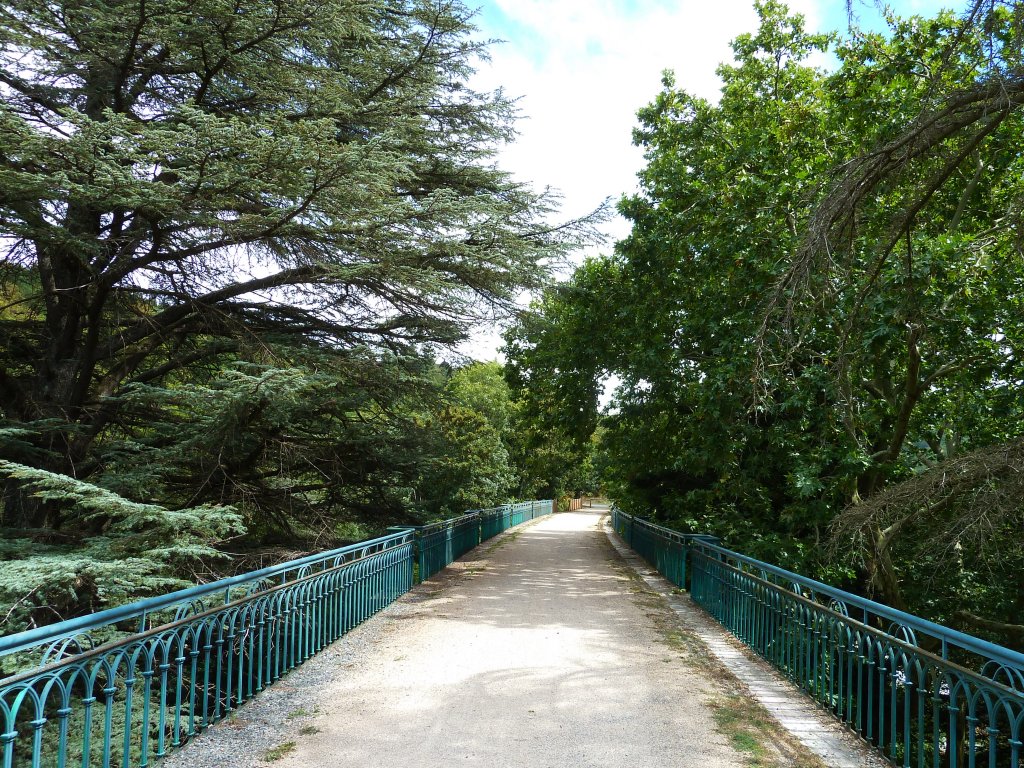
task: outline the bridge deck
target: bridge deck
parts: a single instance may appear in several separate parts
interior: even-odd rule
[[[730,737],[715,726],[725,690],[690,659],[685,648],[666,639],[665,608],[626,571],[598,525],[603,509],[584,510],[544,518],[478,551],[455,569],[421,585],[343,641],[349,648],[322,654],[240,711],[235,721],[216,727],[164,764],[171,766],[249,766],[272,760],[275,766],[475,766],[741,766],[751,755],[735,752]],[[761,765],[794,764],[791,753],[765,756]],[[799,764],[814,765],[814,759],[801,755]]]

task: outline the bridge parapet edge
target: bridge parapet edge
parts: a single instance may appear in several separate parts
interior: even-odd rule
[[[3,767],[55,764],[143,766],[181,746],[409,590],[417,580],[428,577],[480,543],[515,525],[552,512],[551,500],[512,503],[417,527],[394,527],[384,536],[48,626],[0,638],[0,653],[25,669],[0,680],[0,763]]]
[[[971,766],[984,764],[997,768],[1021,768],[1024,757],[1024,654],[876,602],[725,548],[716,537],[680,533],[612,507],[612,527],[625,542],[679,588],[689,588],[692,599],[726,628],[895,764],[906,766]]]

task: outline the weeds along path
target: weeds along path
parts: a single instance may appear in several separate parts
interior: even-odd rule
[[[282,768],[373,766],[380,768],[419,766],[693,766],[794,765],[793,753],[779,751],[772,738],[740,733],[721,716],[732,692],[694,657],[695,651],[671,623],[671,610],[622,564],[599,525],[604,508],[548,516],[475,551],[460,563],[418,587],[366,625],[373,639],[341,655],[327,650],[311,685],[302,683],[303,669],[293,674],[302,693],[297,707],[286,713],[259,698],[238,714],[247,720],[222,737],[214,728],[183,753],[181,765],[203,766],[205,754],[218,754],[216,765],[253,765],[270,762]],[[233,738],[237,747],[205,749],[201,742]],[[749,740],[765,742],[757,751],[749,749]]]

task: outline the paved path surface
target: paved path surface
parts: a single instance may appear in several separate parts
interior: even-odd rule
[[[296,737],[296,747],[274,765],[282,766],[509,766],[741,766],[745,762],[717,731],[707,704],[715,690],[673,652],[635,598],[636,585],[614,565],[619,562],[598,525],[601,512],[584,510],[543,518],[479,561],[480,569],[459,578],[397,619],[359,662],[335,677],[322,692],[318,716],[310,721],[318,733]]]
[[[603,508],[542,518],[492,540],[402,598],[284,678],[234,714],[161,762],[162,768],[305,768],[478,766],[490,768],[673,767],[851,768],[878,764],[860,744],[755,659],[716,624],[610,535],[621,554],[615,552],[602,523]],[[792,736],[772,722],[772,716],[788,723]]]

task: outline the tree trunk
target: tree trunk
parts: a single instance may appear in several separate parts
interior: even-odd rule
[[[907,607],[900,588],[898,575],[890,555],[889,547],[891,539],[889,532],[873,528],[871,534],[872,542],[867,564],[869,583],[869,588],[872,598],[898,610],[905,611]]]
[[[0,527],[6,528],[21,529],[41,528],[46,526],[48,515],[45,503],[24,489],[23,485],[20,481],[13,479],[7,479],[3,484],[2,505],[0,509]]]

